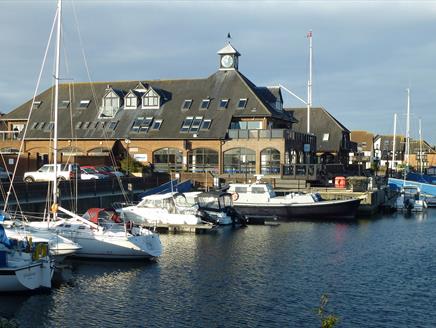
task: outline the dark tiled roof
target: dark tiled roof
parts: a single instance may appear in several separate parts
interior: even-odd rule
[[[99,118],[102,99],[109,87],[122,97],[139,85],[138,81],[105,82],[64,84],[60,85],[59,101],[69,100],[72,93],[69,109],[59,109],[59,138],[69,139],[73,138],[84,139],[119,139],[127,137],[133,139],[188,139],[193,138],[193,133],[181,133],[180,129],[185,118],[189,116],[201,116],[205,119],[212,119],[210,130],[201,130],[196,133],[198,139],[221,139],[225,137],[233,116],[238,117],[273,117],[288,121],[292,120],[291,116],[286,113],[281,113],[271,106],[275,96],[271,91],[267,98],[263,89],[261,93],[257,87],[238,71],[234,70],[218,71],[207,78],[199,79],[165,80],[141,81],[144,86],[153,88],[161,97],[161,105],[159,109],[120,109],[113,118]],[[51,88],[36,96],[36,101],[43,101],[39,108],[33,110],[26,138],[31,139],[50,138],[50,131],[46,129],[50,120],[51,106],[53,92]],[[156,131],[150,130],[146,133],[132,132],[131,127],[137,117],[152,117],[163,121],[160,129]],[[0,119],[4,120],[26,119],[32,101],[28,101]],[[236,109],[240,98],[248,98],[247,106],[243,109]],[[193,102],[189,110],[182,110],[182,105],[185,99],[192,99]],[[221,99],[229,99],[228,109],[219,109],[219,103]],[[210,99],[209,109],[199,109],[202,99]],[[83,110],[77,108],[81,100],[90,100],[89,106]],[[37,122],[46,122],[45,129],[35,129],[31,127]],[[110,122],[117,122],[115,129],[109,129]],[[107,122],[103,129],[102,122]],[[79,122],[83,123],[79,129]]]
[[[322,152],[335,152],[341,149],[341,145],[343,133],[349,133],[349,130],[328,112],[323,108],[315,107],[310,110],[310,127],[311,133],[315,134],[317,138],[317,151]],[[303,133],[307,133],[307,108],[287,108],[284,110],[293,113],[294,118],[298,120],[298,124],[294,124],[294,129],[299,132]],[[323,141],[323,135],[328,133],[329,137],[327,141]]]
[[[361,145],[363,151],[372,151],[373,149],[374,134],[370,132],[366,131],[351,131],[350,136],[350,140],[357,143]]]

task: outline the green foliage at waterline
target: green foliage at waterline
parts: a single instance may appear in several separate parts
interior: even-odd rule
[[[327,294],[323,294],[322,296],[321,294],[319,309],[318,307],[317,313],[321,321],[321,328],[332,328],[339,322],[339,318],[336,316],[327,312],[326,308],[329,301],[328,296]]]

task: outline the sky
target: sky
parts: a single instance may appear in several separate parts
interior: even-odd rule
[[[398,114],[397,133],[405,135],[406,128],[407,88],[410,88],[410,136],[419,139],[419,121],[422,121],[422,138],[435,145],[436,139],[436,1],[344,1],[319,0],[315,1],[227,1],[63,0],[63,18],[62,79],[75,82],[196,78],[208,77],[218,69],[219,62],[217,52],[227,43],[227,33],[231,33],[231,43],[240,53],[239,70],[258,86],[282,85],[306,100],[309,65],[309,46],[307,32],[313,30],[313,105],[323,107],[350,130],[366,130],[376,134],[394,134],[394,113]],[[9,112],[33,96],[56,9],[56,0],[0,0],[0,111]],[[47,61],[39,93],[52,85],[53,59]],[[286,107],[300,107],[305,105],[283,91]],[[50,48],[50,59],[54,50]]]

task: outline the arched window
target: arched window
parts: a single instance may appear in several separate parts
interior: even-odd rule
[[[234,148],[224,152],[224,173],[241,173],[256,174],[256,154],[253,150],[246,148]]]
[[[218,152],[211,149],[205,148],[198,148],[189,152],[188,157],[188,170],[191,172],[210,172],[219,173],[219,157]]]
[[[273,148],[267,148],[261,151],[261,174],[267,175],[276,174],[280,174],[280,152],[277,150]]]
[[[154,170],[159,172],[181,171],[183,167],[183,155],[181,150],[174,148],[163,148],[158,150],[153,153],[153,158]]]

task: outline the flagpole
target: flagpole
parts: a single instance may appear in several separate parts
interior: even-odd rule
[[[310,30],[307,35],[307,36],[309,40],[309,77],[307,89],[307,134],[310,134],[310,113],[312,102],[312,30]]]

